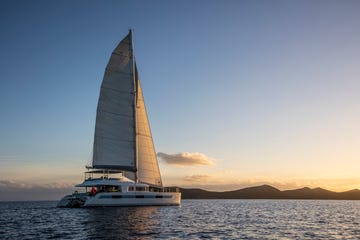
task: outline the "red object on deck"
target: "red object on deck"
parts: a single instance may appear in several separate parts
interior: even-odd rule
[[[92,196],[96,194],[96,190],[95,187],[92,187],[91,191],[90,192],[90,196]]]

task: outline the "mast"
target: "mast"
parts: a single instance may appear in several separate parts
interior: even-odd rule
[[[131,37],[130,46],[131,57],[132,65],[132,72],[134,91],[134,106],[133,104],[134,109],[133,113],[134,115],[134,131],[135,141],[134,146],[135,166],[135,183],[138,182],[138,159],[137,132],[136,116],[137,100],[137,85],[135,73],[135,63],[134,50],[133,35],[133,31],[131,28],[129,31]]]

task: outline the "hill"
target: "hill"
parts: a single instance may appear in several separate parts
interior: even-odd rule
[[[233,191],[227,191],[221,192],[209,191],[197,188],[193,189],[181,188],[182,196],[183,199],[326,199],[349,200],[360,200],[360,190],[356,189],[348,191],[342,192],[335,192],[320,188],[313,188],[313,189],[306,187],[298,189],[281,191],[274,187],[267,185],[262,185],[260,186],[250,187],[237,190]]]

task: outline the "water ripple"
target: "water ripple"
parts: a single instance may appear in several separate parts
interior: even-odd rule
[[[308,200],[183,200],[180,207],[97,208],[83,209],[60,209],[55,207],[56,202],[0,202],[0,239],[154,239],[360,239],[360,201]]]

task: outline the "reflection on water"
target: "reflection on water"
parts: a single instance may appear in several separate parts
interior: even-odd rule
[[[156,238],[160,232],[158,227],[159,223],[158,213],[160,208],[158,207],[130,207],[120,208],[113,207],[109,208],[94,208],[86,209],[86,220],[82,222],[82,228],[86,230],[86,238],[91,239],[99,238],[118,239],[125,239],[129,238],[136,239],[146,236]]]

